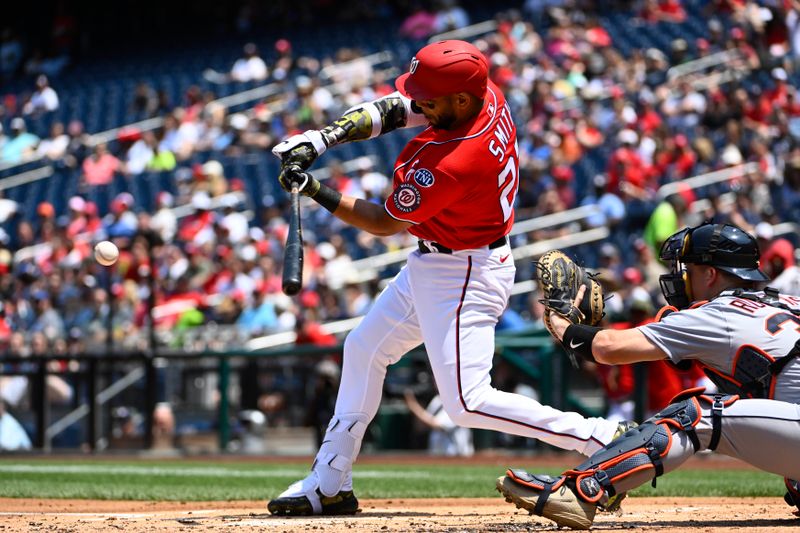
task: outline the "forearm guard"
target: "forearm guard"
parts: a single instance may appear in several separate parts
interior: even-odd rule
[[[340,118],[321,130],[322,135],[328,147],[341,143],[369,139],[404,126],[406,122],[406,109],[400,97],[389,97],[362,104],[349,110]]]

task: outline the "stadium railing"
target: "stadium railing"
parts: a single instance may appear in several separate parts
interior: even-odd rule
[[[473,24],[465,27],[454,30],[433,35],[428,40],[428,44],[442,40],[457,39],[464,40],[493,32],[497,30],[498,25],[495,20],[488,20],[482,22]]]
[[[734,49],[717,52],[704,57],[683,63],[672,67],[667,70],[667,76],[668,80],[673,81],[683,77],[702,72],[708,69],[727,65],[742,60],[742,55],[739,49]]]
[[[657,192],[658,199],[662,200],[671,194],[677,193],[685,189],[695,189],[741,177],[747,176],[758,171],[758,164],[754,162],[750,162],[706,173],[678,181],[665,184],[660,187]]]

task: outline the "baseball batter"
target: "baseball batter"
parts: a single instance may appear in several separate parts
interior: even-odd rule
[[[619,424],[546,407],[526,397],[495,390],[489,382],[494,348],[494,328],[508,301],[516,271],[507,235],[514,222],[513,208],[518,186],[518,157],[515,126],[503,95],[489,80],[486,58],[469,42],[441,41],[422,48],[412,60],[409,72],[396,79],[397,93],[353,108],[330,126],[291,137],[273,149],[282,161],[281,184],[287,191],[295,180],[302,191],[342,220],[380,237],[407,230],[419,239],[419,248],[409,256],[406,265],[381,294],[369,313],[345,340],[342,376],[334,415],[308,477],[294,484],[267,506],[273,514],[354,514],[359,506],[352,490],[351,468],[360,450],[362,438],[379,405],[387,366],[398,361],[408,351],[424,342],[445,411],[458,425],[496,430],[539,439],[562,448],[590,454],[611,441]],[[403,127],[425,125],[429,126],[407,144],[396,160],[393,175],[394,189],[383,206],[341,195],[303,171],[326,149],[338,143],[369,138]]]
[[[582,464],[557,479],[513,469],[497,481],[498,489],[517,505],[579,530],[591,527],[597,505],[607,498],[676,469],[697,451],[710,450],[738,458],[765,471],[785,477],[787,504],[800,507],[800,495],[796,481],[800,476],[800,332],[800,297],[779,294],[771,289],[756,290],[757,285],[769,279],[759,268],[759,250],[754,238],[736,226],[708,223],[676,233],[664,243],[660,258],[672,264],[672,272],[661,276],[662,291],[670,305],[659,314],[660,321],[627,330],[609,330],[575,325],[558,316],[552,317],[554,334],[578,355],[607,364],[666,359],[679,365],[689,362],[699,363],[720,392],[706,395],[702,388],[682,392],[670,405],[637,428],[633,428]]]

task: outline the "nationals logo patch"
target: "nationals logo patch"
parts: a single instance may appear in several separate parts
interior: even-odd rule
[[[400,211],[407,213],[414,211],[419,207],[421,200],[420,193],[417,188],[410,184],[400,184],[393,194],[393,199],[395,207]]]
[[[431,187],[434,183],[434,177],[431,171],[423,168],[415,171],[414,176],[414,181],[420,186],[424,188]]]
[[[410,74],[414,74],[419,64],[419,60],[415,57],[413,57],[410,63]]]

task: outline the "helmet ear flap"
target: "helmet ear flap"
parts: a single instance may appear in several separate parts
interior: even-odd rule
[[[678,258],[680,260],[686,255],[691,248],[690,243],[691,245],[691,239],[692,229],[688,229],[685,233],[683,238],[683,242]]]

